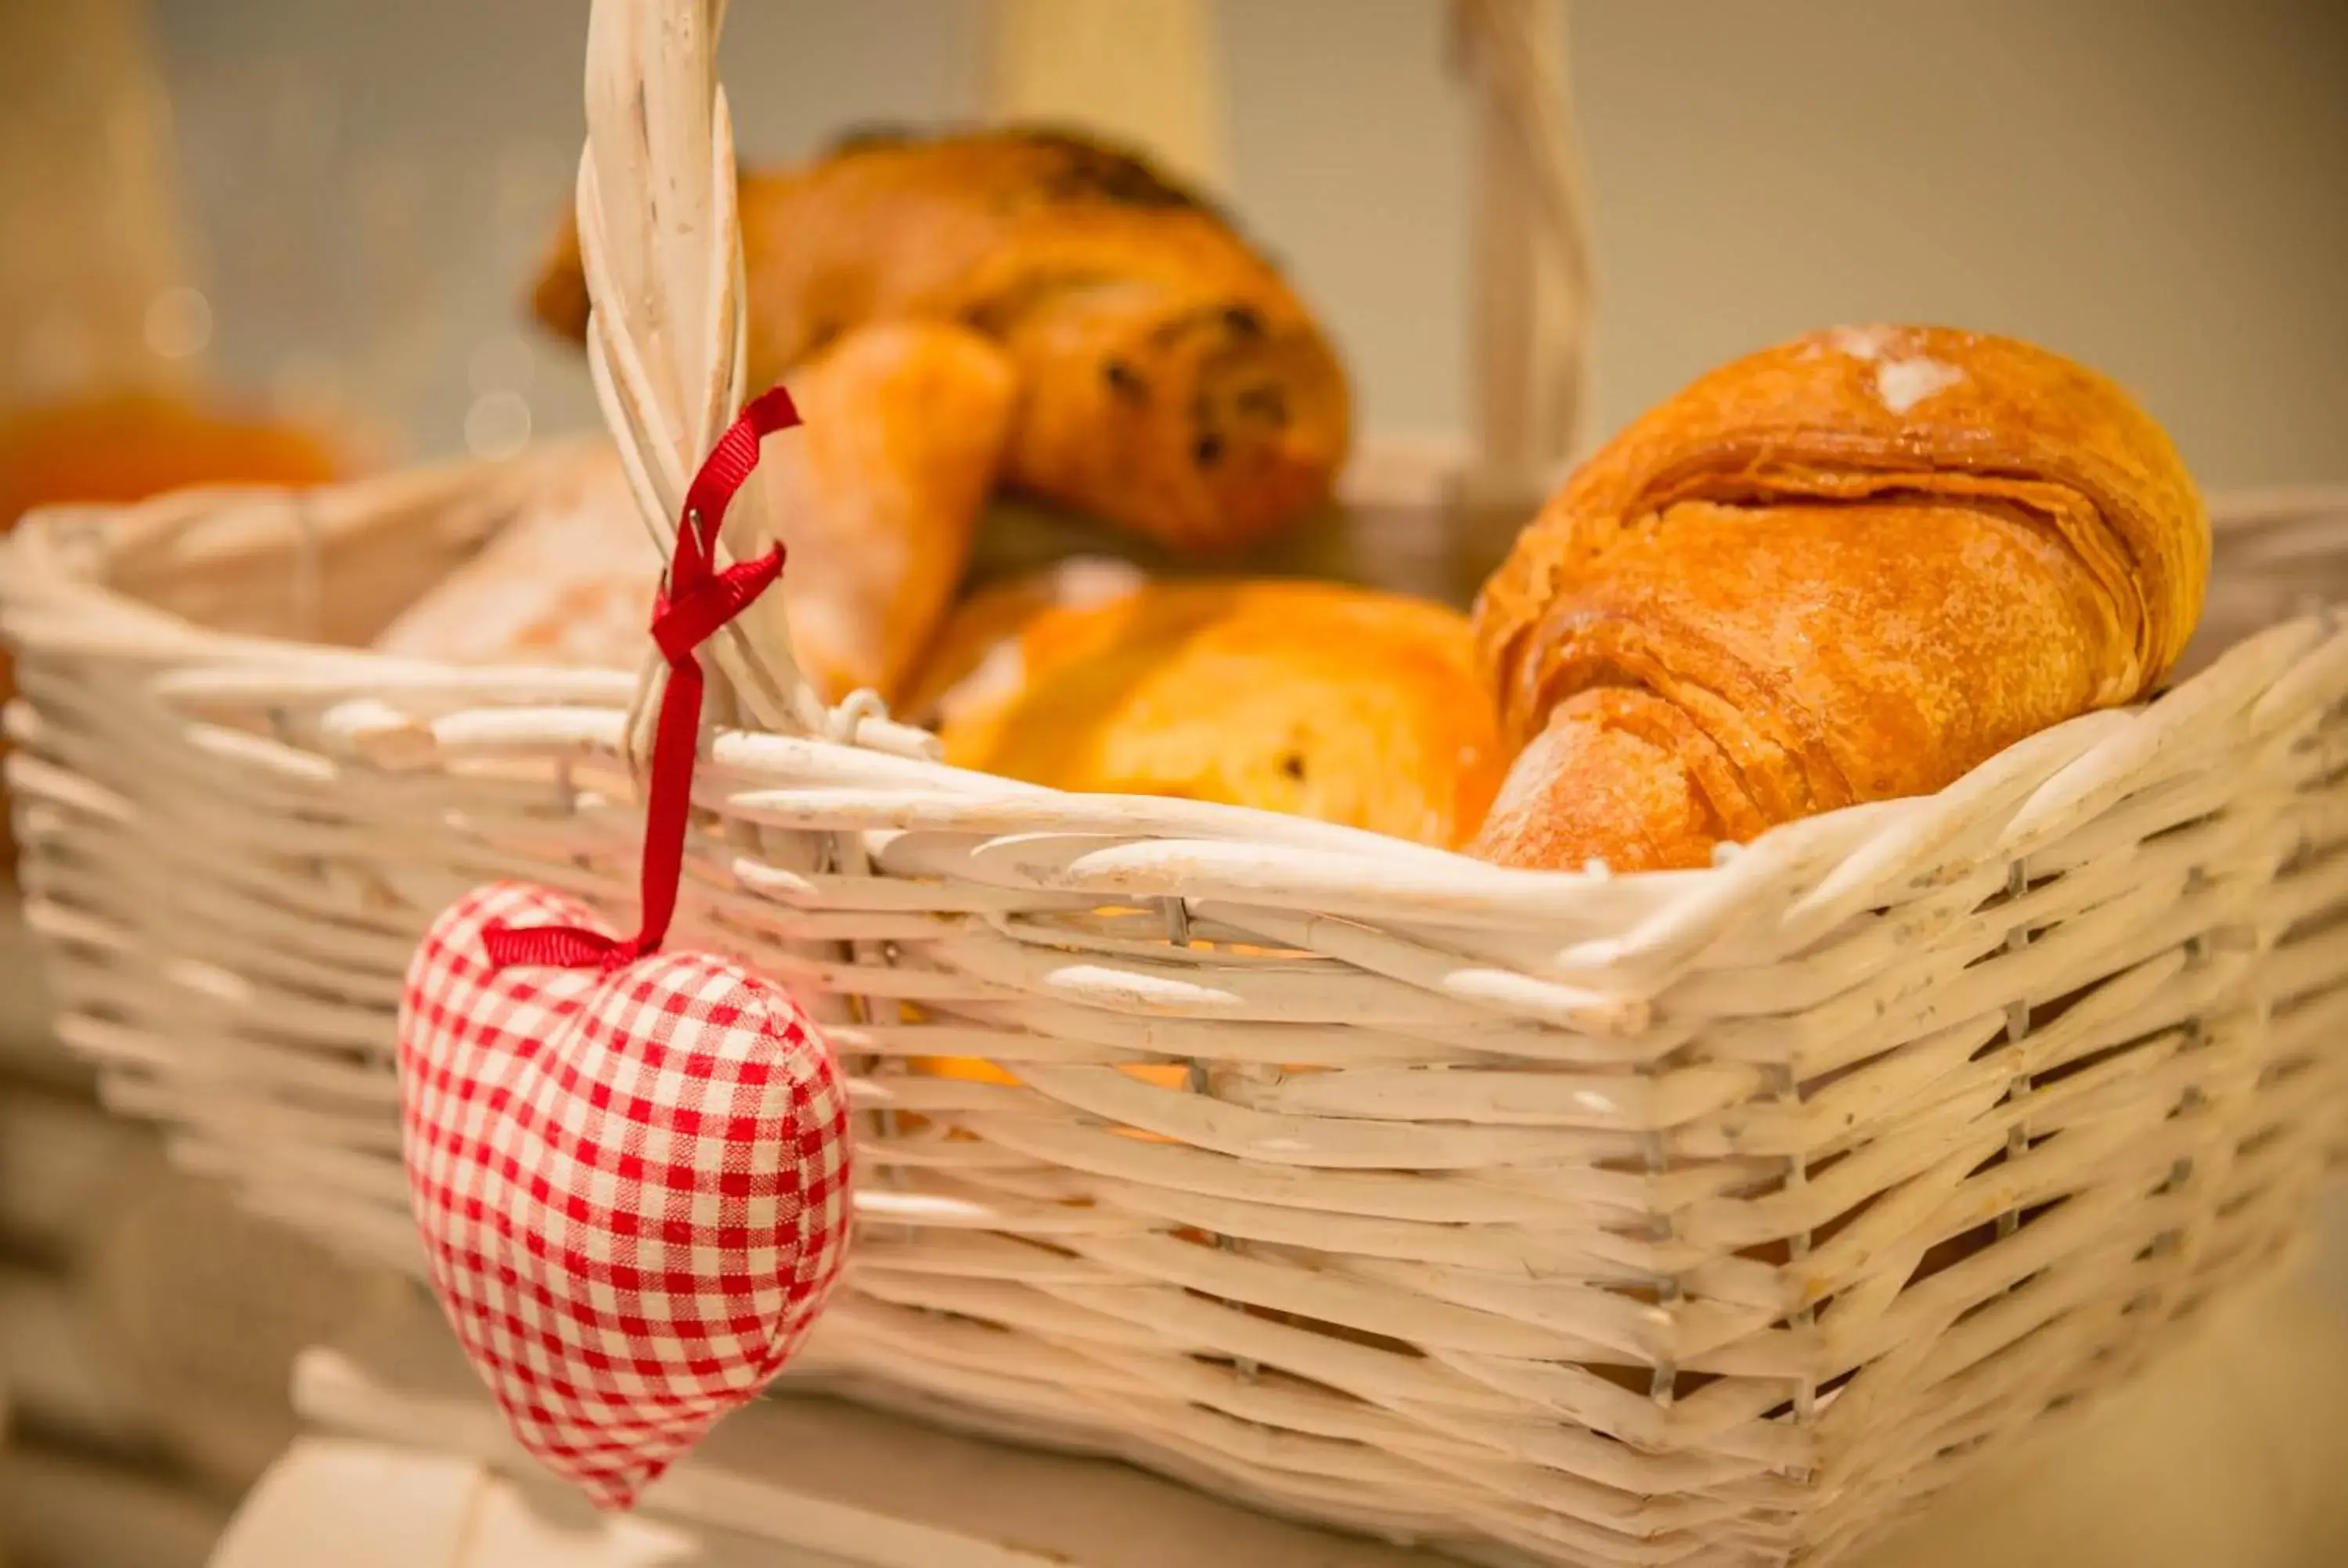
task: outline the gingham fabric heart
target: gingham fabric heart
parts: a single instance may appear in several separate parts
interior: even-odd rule
[[[726,1413],[752,1398],[786,1362],[819,1314],[840,1267],[849,1225],[848,1102],[829,1052],[787,995],[753,973],[703,953],[654,954],[603,969],[492,966],[482,936],[488,927],[595,927],[584,906],[541,888],[503,884],[475,891],[438,918],[410,965],[398,1023],[405,1163],[435,1283],[449,1320],[525,1448],[604,1507],[623,1507]]]

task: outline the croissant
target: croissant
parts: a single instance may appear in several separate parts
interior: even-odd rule
[[[1830,330],[1715,369],[1632,425],[1577,471],[1522,535],[1475,607],[1478,652],[1518,756],[1473,851],[1505,866],[1572,867],[1599,857],[1619,871],[1702,866],[1719,842],[1745,842],[1771,826],[1836,806],[1937,791],[2013,742],[2069,717],[2143,698],[2178,658],[2199,617],[2211,543],[2205,507],[2168,437],[2134,401],[2103,376],[2038,347],[2004,338],[1934,327]]]
[[[1017,364],[1022,398],[1002,477],[1009,487],[1182,549],[1232,548],[1268,535],[1326,500],[1349,444],[1350,409],[1345,375],[1320,327],[1277,272],[1220,213],[1130,154],[1059,131],[1011,129],[936,136],[865,132],[797,171],[744,174],[738,188],[748,315],[747,373],[755,384],[772,383],[845,330],[880,318],[916,317],[961,322],[1001,342]],[[574,229],[565,231],[533,296],[540,320],[573,338],[583,337],[588,303]]]

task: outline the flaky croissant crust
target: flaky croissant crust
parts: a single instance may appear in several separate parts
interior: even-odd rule
[[[1713,371],[1629,426],[1580,470],[1541,511],[1480,595],[1476,614],[1478,650],[1514,744],[1539,734],[1553,708],[1591,683],[1589,661],[1571,657],[1571,627],[1550,625],[1552,607],[1607,570],[1610,555],[1664,527],[1668,509],[1691,501],[1751,508],[1863,501],[2002,508],[2022,516],[2075,556],[2094,583],[2109,629],[2092,706],[2123,703],[2146,694],[2181,653],[2198,618],[2209,572],[2209,538],[2203,503],[2167,434],[2109,379],[2048,351],[2008,338],[1934,327],[1837,328],[1770,348]]]

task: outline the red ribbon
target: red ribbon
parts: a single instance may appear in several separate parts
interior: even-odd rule
[[[759,461],[761,438],[800,423],[788,395],[778,386],[752,400],[719,438],[688,488],[672,562],[652,619],[651,635],[671,669],[657,719],[648,791],[646,832],[641,870],[641,928],[634,937],[618,939],[584,927],[488,927],[482,935],[493,968],[536,967],[613,969],[660,949],[673,918],[679,891],[705,679],[695,651],[777,580],[784,564],[783,546],[719,572],[713,564],[725,511]]]

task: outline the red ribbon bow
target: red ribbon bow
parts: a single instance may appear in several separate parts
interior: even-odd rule
[[[671,668],[657,720],[648,792],[646,834],[641,870],[641,929],[624,940],[582,927],[487,927],[482,936],[493,968],[530,967],[613,969],[659,950],[673,918],[679,891],[705,679],[695,651],[778,580],[786,555],[779,542],[765,555],[716,572],[713,563],[725,510],[759,462],[761,438],[800,423],[790,396],[779,385],[753,399],[719,438],[688,488],[672,562],[652,619],[651,635]]]

